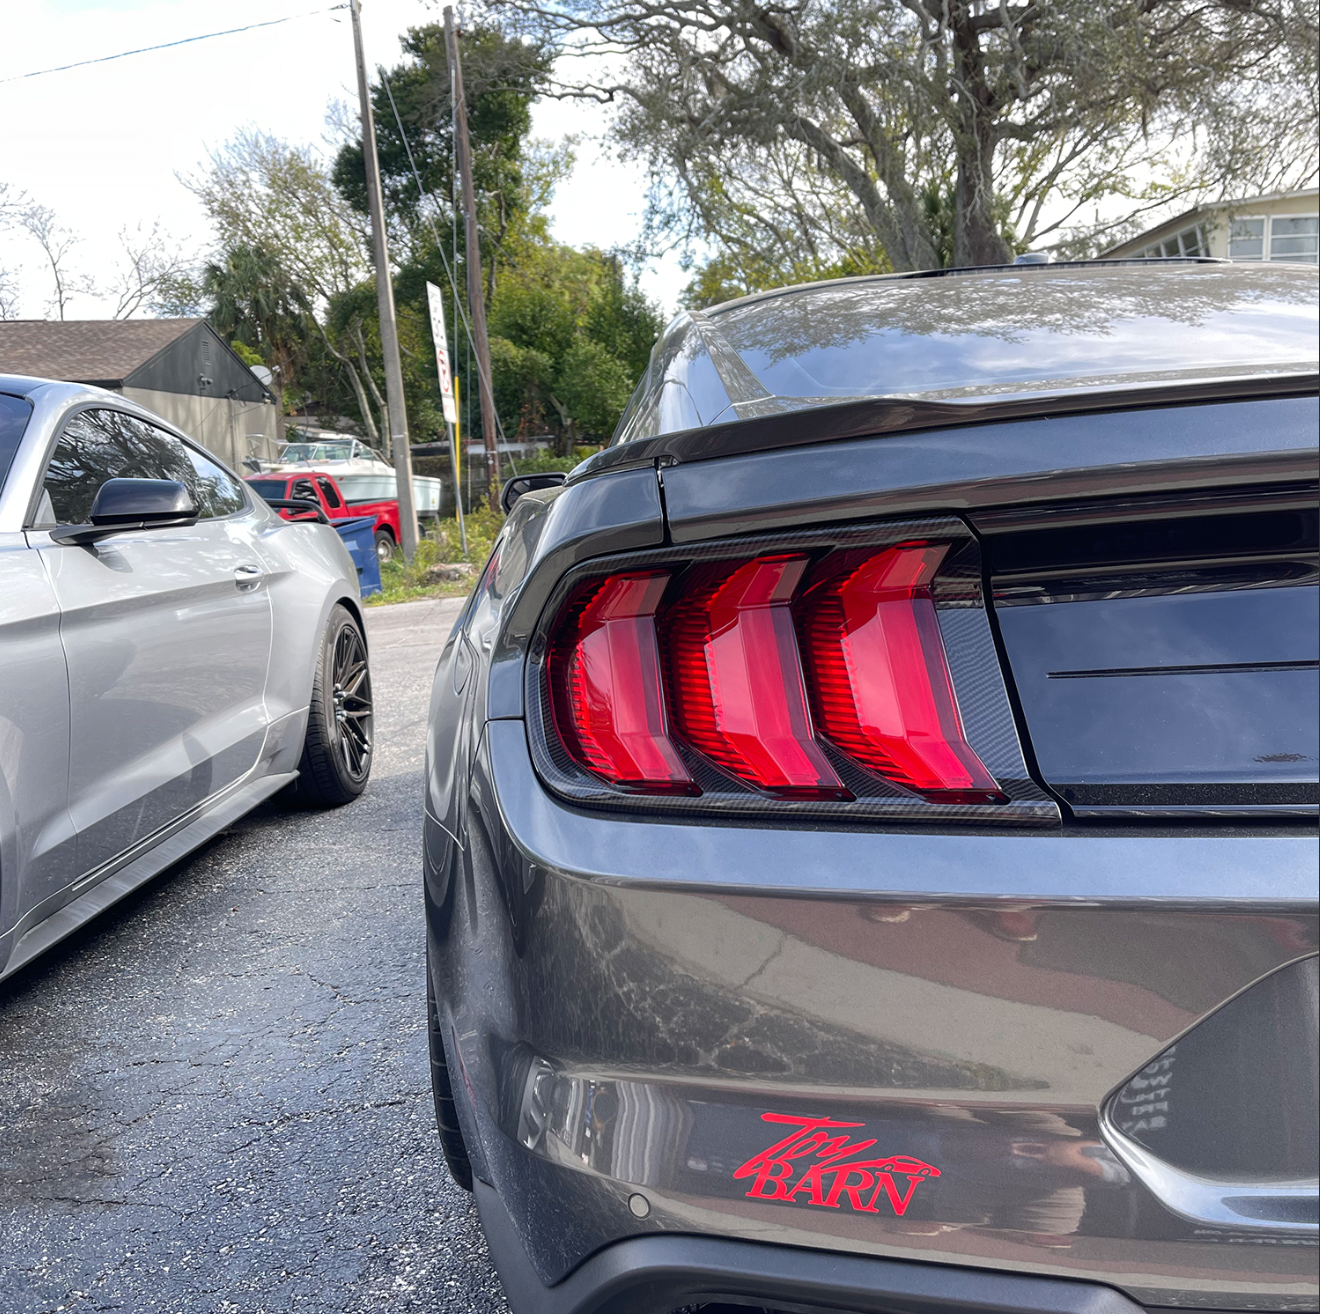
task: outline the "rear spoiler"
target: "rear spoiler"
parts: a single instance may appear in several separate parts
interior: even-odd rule
[[[731,421],[611,446],[592,456],[569,475],[569,484],[623,468],[686,463],[838,441],[1012,420],[1229,401],[1316,395],[1320,373],[1243,377],[1229,377],[1185,383],[1048,394],[964,403],[931,402],[890,398],[855,400],[826,406],[807,405],[778,414]]]

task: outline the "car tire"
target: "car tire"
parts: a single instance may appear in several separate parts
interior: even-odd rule
[[[392,534],[386,530],[377,530],[375,534],[375,546],[378,560],[381,565],[386,564],[393,560],[396,552],[396,545]]]
[[[330,613],[322,639],[313,683],[297,790],[300,798],[316,807],[338,807],[360,796],[369,779],[373,750],[373,724],[370,677],[365,639],[355,619],[344,606],[337,604]]]
[[[451,1175],[458,1187],[470,1192],[473,1188],[473,1174],[464,1138],[459,1122],[444,1048],[442,1031],[434,994],[428,954],[426,995],[431,1081],[436,1122],[443,1154]]]

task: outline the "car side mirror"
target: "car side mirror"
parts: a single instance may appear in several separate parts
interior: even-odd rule
[[[506,515],[510,513],[517,500],[529,492],[562,486],[567,478],[567,472],[544,472],[513,477],[505,482],[501,491],[500,502]]]
[[[115,533],[152,528],[182,527],[196,523],[199,513],[186,486],[181,481],[149,479],[115,478],[104,482],[95,496],[89,515],[90,525],[62,525],[51,531],[52,541],[66,543],[88,543]]]

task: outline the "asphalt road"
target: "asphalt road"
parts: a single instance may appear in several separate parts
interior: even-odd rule
[[[461,601],[397,605],[369,613],[378,754],[368,792],[344,810],[316,814],[269,803],[0,988],[0,1313],[25,1314],[57,1310],[190,1311],[507,1311],[470,1199],[447,1176],[434,1127],[426,1055],[420,859],[421,770],[429,686],[436,659]]]

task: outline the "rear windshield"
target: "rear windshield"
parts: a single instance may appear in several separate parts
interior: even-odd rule
[[[1136,266],[1014,270],[942,278],[866,279],[811,287],[706,312],[718,331],[772,397],[831,400],[847,397],[918,397],[930,401],[998,397],[1055,389],[1104,388],[1251,374],[1314,371],[1317,359],[1316,274],[1298,267],[1235,267],[1222,265]]]
[[[245,481],[256,493],[264,499],[284,499],[287,481],[272,479],[250,479]]]
[[[12,462],[32,411],[31,405],[24,399],[0,393],[0,491],[2,491]]]

